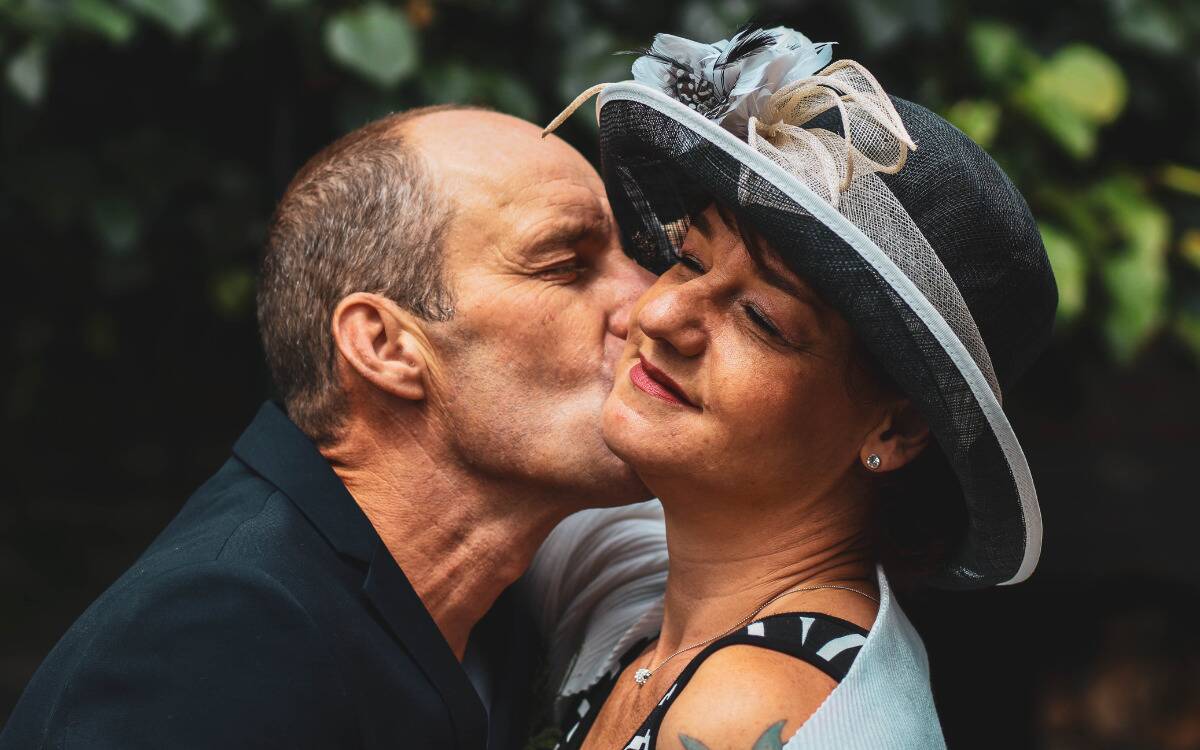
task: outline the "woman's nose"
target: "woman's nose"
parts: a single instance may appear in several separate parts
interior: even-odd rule
[[[653,287],[646,293],[647,299],[636,313],[637,322],[643,333],[654,340],[669,344],[684,357],[695,357],[704,351],[707,335],[703,322],[703,302],[688,292],[686,283],[660,289],[661,284]]]

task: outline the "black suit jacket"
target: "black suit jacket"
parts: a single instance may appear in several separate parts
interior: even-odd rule
[[[0,736],[0,749],[65,748],[389,748],[485,750],[491,733],[491,750],[519,748],[526,732],[532,632],[512,591],[506,593],[472,635],[472,645],[500,644],[483,655],[493,668],[494,699],[490,719],[462,668],[406,578],[356,503],[308,438],[273,404],[267,403],[235,445],[232,458],[193,497],[138,561],[79,618],[49,655],[27,687]]]

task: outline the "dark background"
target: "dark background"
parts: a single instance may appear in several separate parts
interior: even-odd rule
[[[1047,535],[1042,567],[1030,583],[978,594],[918,594],[907,606],[930,648],[937,700],[952,748],[1200,748],[1199,493],[1195,487],[1200,431],[1200,4],[1181,0],[973,3],[962,0],[846,0],[842,2],[563,0],[320,2],[313,0],[0,0],[0,274],[3,495],[0,519],[0,721],[50,647],[89,602],[131,562],[224,456],[269,389],[252,314],[254,274],[266,220],[291,173],[321,145],[378,114],[432,101],[475,101],[542,123],[594,81],[627,79],[631,59],[609,53],[646,46],[656,30],[708,41],[724,37],[750,15],[789,24],[867,65],[890,91],[941,111],[996,155],[1020,186],[1040,219],[1062,294],[1055,346],[1005,401],[1039,484]],[[594,158],[592,116],[580,113],[560,133]]]

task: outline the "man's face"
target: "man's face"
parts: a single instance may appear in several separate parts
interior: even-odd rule
[[[644,487],[628,467],[610,452],[601,438],[600,410],[613,382],[614,366],[623,348],[631,305],[654,278],[624,255],[600,177],[580,154],[556,137],[542,139],[535,126],[491,112],[435,113],[418,120],[410,129],[433,165],[434,178],[458,205],[446,241],[446,277],[454,299],[454,318],[428,327],[436,358],[430,397],[460,458],[476,472],[564,495],[583,505],[628,502],[646,497]]]

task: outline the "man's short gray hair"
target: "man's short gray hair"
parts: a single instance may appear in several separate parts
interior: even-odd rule
[[[337,140],[309,160],[290,182],[272,218],[266,243],[257,297],[258,320],[267,363],[290,418],[315,441],[322,444],[335,438],[345,416],[346,398],[336,373],[336,353],[331,331],[332,313],[341,299],[355,292],[380,293],[424,320],[446,320],[452,315],[452,296],[443,276],[443,242],[455,204],[435,186],[423,157],[403,136],[403,123],[434,111],[469,108],[451,105],[410,110],[377,120]]]

